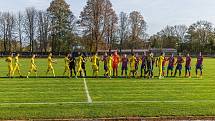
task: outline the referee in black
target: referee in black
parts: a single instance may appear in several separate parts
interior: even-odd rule
[[[76,78],[77,78],[76,67],[76,60],[73,52],[72,55],[71,53],[69,58],[70,60],[69,66],[70,70],[70,75],[72,78],[73,71],[74,73]]]

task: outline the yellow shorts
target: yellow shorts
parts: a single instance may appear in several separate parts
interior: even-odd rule
[[[19,72],[20,70],[20,68],[18,64],[15,64],[14,71],[18,70]]]
[[[135,71],[135,69],[136,71],[135,66],[131,66],[130,69],[130,71]]]
[[[93,72],[94,71],[98,71],[99,69],[97,65],[92,65]]]
[[[8,65],[8,69],[9,71],[13,71],[13,66],[12,65]]]
[[[77,67],[77,72],[78,72],[82,71],[82,67],[80,66]]]
[[[69,71],[70,70],[69,66],[65,66],[65,71]]]
[[[48,70],[54,70],[53,66],[52,65],[48,65]]]
[[[107,66],[108,70],[111,70],[113,68],[111,67],[113,66],[109,65]]]
[[[33,71],[37,71],[37,70],[36,66],[32,65],[31,65],[30,69],[31,73]]]

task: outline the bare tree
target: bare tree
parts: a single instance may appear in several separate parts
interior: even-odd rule
[[[112,12],[110,12],[110,16],[108,17],[106,21],[107,23],[107,27],[105,33],[105,38],[108,45],[110,45],[110,50],[116,43],[116,37],[115,37],[117,30],[117,25],[116,25],[118,20],[117,15],[116,16],[115,11],[112,10]]]
[[[1,21],[1,28],[3,36],[3,42],[4,52],[11,52],[12,50],[12,41],[14,40],[15,28],[15,21],[16,19],[14,15],[8,12],[4,12],[3,14],[2,12]]]
[[[0,39],[4,38],[3,37],[2,22],[2,12],[0,10]]]
[[[1,27],[3,39],[3,46],[4,50],[3,48],[4,52],[7,52],[7,39],[8,41],[7,36],[7,29],[8,31],[7,27],[8,23],[7,25],[7,19],[6,21],[7,15],[9,13],[2,13],[1,17],[0,21],[1,19]]]
[[[178,38],[180,38],[180,43],[184,43],[186,40],[186,36],[188,29],[189,28],[185,25],[175,25],[174,27],[175,33]]]
[[[95,51],[97,51],[100,42],[103,42],[105,33],[107,33],[107,30],[111,31],[110,24],[110,20],[113,20],[111,24],[111,26],[115,24],[116,20],[115,12],[112,7],[112,2],[111,4],[110,0],[88,0],[87,3],[87,5],[85,6],[83,11],[82,11],[80,16],[81,20],[81,26],[85,27],[87,31],[85,31],[85,33],[91,35],[91,39],[92,43],[96,43],[95,44]],[[91,45],[93,49],[93,44]],[[113,28],[112,29],[113,31]]]
[[[50,23],[49,21],[50,19],[47,13],[43,11],[39,11],[38,14],[38,32],[39,48],[40,52],[47,52],[48,44],[49,29]]]
[[[182,52],[185,50],[184,47],[187,41],[186,37],[188,29],[189,28],[185,25],[175,25],[174,28],[175,35],[178,39],[177,46],[178,50]]]
[[[126,13],[122,12],[121,12],[119,16],[119,21],[118,32],[120,40],[120,49],[123,49],[124,48],[123,44],[128,38],[129,30],[129,26],[128,15]]]
[[[158,31],[158,35],[163,36],[176,36],[176,32],[174,27],[173,26],[169,26],[167,25],[166,27],[159,32]]]
[[[17,25],[18,29],[19,43],[20,48],[19,51],[22,52],[23,44],[22,40],[23,42],[23,23],[24,25],[23,20],[23,16],[21,12],[18,13]]]
[[[130,37],[130,48],[134,47],[134,44],[136,44],[136,42],[143,42],[144,39],[146,35],[146,29],[147,29],[145,20],[144,19],[140,12],[134,11],[130,13],[129,19],[131,32]],[[140,48],[137,46],[136,46],[136,47]]]
[[[208,48],[208,42],[209,44],[211,39],[215,38],[212,36],[214,36],[212,23],[211,23],[207,21],[197,21],[196,23],[192,24],[189,28],[187,34],[188,32],[188,36],[187,36],[192,46],[192,51],[197,52],[206,50],[207,46]]]
[[[36,22],[37,13],[36,9],[32,7],[33,8],[28,8],[26,9],[25,22],[25,27],[24,25],[25,29],[25,32],[29,40],[30,44],[29,47],[30,45],[30,52],[31,52],[33,53],[36,48],[35,34],[37,26],[37,20]]]

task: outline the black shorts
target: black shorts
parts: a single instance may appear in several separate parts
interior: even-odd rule
[[[153,65],[154,67],[153,63],[147,63],[147,67],[148,71],[153,71]]]
[[[77,67],[73,66],[69,66],[70,70],[75,69]]]
[[[182,69],[182,64],[178,64],[176,67],[176,71],[177,70],[181,71]]]
[[[107,65],[104,65],[104,70],[107,71],[108,69]]]
[[[81,64],[83,65],[81,66],[84,71],[86,68],[85,64]]]
[[[141,65],[141,69],[146,69],[146,65]]]
[[[201,65],[197,64],[196,66],[196,70],[203,70],[203,65]]]
[[[123,67],[123,65],[121,69],[124,70],[126,70],[127,72],[128,68],[129,67]]]

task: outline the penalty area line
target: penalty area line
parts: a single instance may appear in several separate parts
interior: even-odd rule
[[[89,93],[88,88],[85,77],[84,79],[84,85],[87,98],[88,102],[88,103],[92,103],[92,98],[91,98]]]

